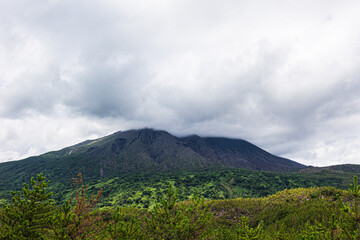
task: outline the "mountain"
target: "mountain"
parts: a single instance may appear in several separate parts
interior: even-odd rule
[[[98,189],[103,188],[102,206],[113,206],[134,205],[146,208],[153,205],[156,201],[166,190],[169,183],[174,183],[179,189],[179,198],[183,200],[195,192],[208,199],[222,199],[238,197],[253,197],[266,196],[281,190],[301,187],[332,186],[340,188],[345,188],[351,183],[353,174],[345,170],[357,171],[355,167],[340,167],[346,172],[322,171],[312,171],[313,167],[308,167],[287,159],[275,156],[244,140],[215,137],[201,137],[194,135],[183,137],[176,137],[167,132],[148,129],[140,129],[114,133],[108,136],[94,140],[90,140],[59,150],[17,161],[0,164],[0,203],[11,199],[10,190],[21,190],[24,182],[29,182],[30,177],[43,173],[47,180],[50,180],[49,190],[54,192],[53,196],[59,203],[74,196],[75,191],[71,185],[71,180],[81,171],[84,181],[89,187],[89,194],[96,194]]]
[[[356,174],[360,173],[360,165],[352,164],[341,164],[339,165],[335,165],[323,167],[317,167],[309,166],[300,170],[299,171],[299,172],[304,173],[319,173],[324,172],[343,173],[356,173]]]
[[[108,179],[131,174],[147,174],[171,171],[196,170],[230,168],[241,168],[276,172],[293,171],[306,167],[291,160],[275,156],[244,140],[215,137],[203,138],[195,135],[184,137],[176,137],[165,131],[159,131],[151,129],[142,129],[119,132],[94,140],[90,140],[59,150],[17,161],[0,163],[0,192],[9,190],[12,185],[16,190],[32,176],[36,176],[40,172],[53,182],[64,184],[70,179],[77,175],[80,170],[88,182],[95,182],[102,178]]]
[[[106,176],[111,176],[136,171],[162,171],[178,169],[199,169],[224,167],[241,168],[270,171],[288,171],[302,168],[306,166],[290,160],[275,156],[244,140],[215,137],[209,137],[203,138],[195,135],[184,137],[176,137],[165,131],[161,131],[150,129],[140,129],[121,132],[121,131],[105,137],[94,140],[89,140],[76,145],[52,152],[18,161],[5,163],[0,164],[0,176],[5,172],[12,172],[14,173],[36,169],[52,172],[52,174],[61,175],[71,172],[75,172],[81,169],[86,173],[97,177]]]

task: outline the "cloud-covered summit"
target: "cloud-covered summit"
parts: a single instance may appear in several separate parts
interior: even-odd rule
[[[360,127],[360,102],[359,98],[360,86],[360,3],[356,1],[341,2],[328,0],[314,1],[166,1],[109,1],[64,1],[2,0],[0,5],[0,123],[3,129],[0,133],[0,162],[13,160],[70,145],[85,139],[99,137],[115,131],[133,128],[150,127],[167,130],[175,134],[184,135],[193,133],[205,136],[221,136],[244,138],[273,153],[293,159],[305,164],[324,165],[339,163],[359,163]]]

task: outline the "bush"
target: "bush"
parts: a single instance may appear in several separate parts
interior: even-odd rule
[[[147,219],[146,226],[148,232],[149,238],[160,239],[201,239],[209,233],[210,222],[213,217],[209,210],[209,205],[204,203],[204,199],[195,194],[190,201],[177,204],[178,190],[170,184],[167,191],[167,195],[161,198],[160,201],[150,213],[150,217]]]
[[[0,215],[0,221],[2,226],[0,239],[45,239],[45,235],[51,228],[53,218],[54,202],[51,198],[52,193],[45,192],[49,182],[44,181],[45,177],[41,174],[38,174],[36,180],[31,177],[31,187],[25,183],[23,190],[23,197],[20,192],[12,192],[12,204],[4,205],[3,214]]]

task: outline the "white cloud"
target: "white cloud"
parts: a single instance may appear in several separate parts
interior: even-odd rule
[[[339,2],[330,0],[312,1],[200,1],[111,1],[43,1],[3,0],[0,4],[0,120],[3,130],[0,136],[0,162],[17,159],[67,146],[88,138],[99,137],[114,131],[143,127],[154,127],[182,135],[188,134],[213,135],[244,138],[274,153],[314,165],[322,165],[347,162],[357,163],[359,126],[360,102],[358,95],[360,88],[360,51],[358,43],[360,39],[360,3],[356,1]]]

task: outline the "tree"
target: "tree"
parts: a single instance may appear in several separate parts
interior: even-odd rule
[[[81,222],[81,219],[76,219],[77,215],[72,212],[70,203],[69,202],[65,202],[62,207],[57,209],[54,216],[54,223],[53,228],[54,234],[54,238],[60,240],[72,239],[78,229]]]
[[[107,225],[106,229],[108,234],[109,234],[110,238],[115,240],[120,239],[129,239],[127,240],[136,239],[142,239],[143,237],[143,233],[141,230],[141,221],[136,217],[132,216],[128,214],[118,207],[113,213],[112,216],[112,221]]]
[[[54,207],[54,200],[51,199],[52,193],[47,193],[46,188],[49,183],[44,181],[45,177],[41,174],[38,174],[36,180],[31,177],[31,186],[25,183],[22,191],[23,197],[19,191],[16,193],[11,191],[12,197],[12,204],[8,204],[4,206],[3,214],[0,217],[0,221],[3,226],[2,226],[0,238],[5,239],[45,239],[45,235],[51,228],[53,218],[52,218]]]
[[[68,202],[63,205],[61,210],[56,211],[54,224],[53,229],[56,239],[90,239],[103,230],[105,224],[101,216],[93,211],[99,201],[101,197],[102,193],[102,188],[98,191],[97,195],[92,195],[88,202],[88,196],[86,193],[88,186],[83,185],[83,178],[81,172],[79,172],[76,178],[72,178],[72,185],[74,188],[81,187],[81,190],[76,191],[75,204],[72,208],[71,206],[73,199],[70,198]]]
[[[235,229],[236,235],[236,239],[243,240],[259,240],[264,239],[262,225],[264,223],[260,222],[256,228],[253,228],[249,227],[249,218],[244,216],[242,216],[239,223],[238,224],[237,228]]]
[[[150,238],[159,239],[201,239],[209,232],[210,222],[213,216],[209,210],[209,205],[204,203],[204,199],[195,194],[190,201],[177,204],[178,195],[178,191],[174,186],[170,184],[165,197],[160,198],[160,204],[157,204],[154,209],[150,212],[150,216],[147,220],[147,229]]]
[[[358,181],[357,176],[354,176],[354,183],[348,191],[350,197],[346,203],[342,200],[339,194],[337,196],[341,209],[345,213],[345,217],[340,217],[336,218],[335,214],[332,214],[330,221],[328,223],[328,227],[323,226],[321,223],[317,223],[311,227],[308,223],[304,232],[298,236],[299,238],[305,240],[324,240],[349,239],[353,240],[360,239],[360,211],[359,207],[360,195],[360,186],[358,185]]]
[[[350,194],[351,198],[351,199],[346,205],[338,195],[338,197],[342,210],[346,213],[348,217],[347,221],[342,220],[338,223],[341,229],[343,234],[349,239],[359,239],[360,237],[360,210],[359,206],[360,196],[360,187],[358,184],[358,180],[357,176],[354,176],[354,183],[350,189],[348,190]]]

